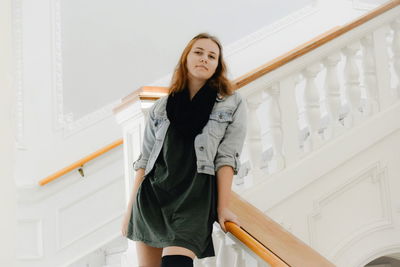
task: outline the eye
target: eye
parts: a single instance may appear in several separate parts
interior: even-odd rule
[[[203,52],[199,51],[196,51],[193,53],[197,54],[201,54]]]
[[[215,59],[215,56],[211,55],[209,57],[213,59]]]

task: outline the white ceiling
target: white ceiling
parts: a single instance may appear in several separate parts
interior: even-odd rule
[[[204,31],[216,35],[224,45],[230,44],[287,15],[292,12],[313,2],[312,0],[290,0],[272,1],[250,0],[245,2],[236,0],[213,1],[209,0],[197,1],[141,1],[121,0],[117,1],[97,0],[61,0],[61,16],[62,62],[64,105],[64,113],[74,113],[74,119],[81,117],[125,96],[141,86],[149,84],[172,72],[184,47],[191,38],[198,33]]]

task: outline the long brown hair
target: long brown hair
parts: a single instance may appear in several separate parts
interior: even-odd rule
[[[182,91],[187,85],[188,79],[188,71],[186,65],[187,61],[187,57],[192,48],[194,43],[199,39],[209,39],[216,43],[219,48],[219,52],[218,65],[214,73],[207,81],[209,85],[217,89],[217,92],[224,96],[232,94],[234,89],[232,83],[227,79],[226,74],[227,70],[225,62],[223,58],[222,51],[222,45],[216,37],[211,35],[207,33],[200,33],[193,38],[187,45],[183,51],[179,61],[176,67],[172,78],[170,87],[169,94]]]

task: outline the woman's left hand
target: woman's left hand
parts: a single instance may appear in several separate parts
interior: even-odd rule
[[[227,231],[225,227],[225,222],[228,221],[232,222],[240,226],[240,225],[239,221],[237,217],[230,209],[226,208],[218,208],[218,221],[223,231],[226,233]]]

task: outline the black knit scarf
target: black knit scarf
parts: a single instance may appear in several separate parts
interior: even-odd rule
[[[167,116],[171,124],[177,128],[177,129],[186,140],[194,140],[195,136],[201,131],[209,119],[209,116],[215,103],[217,94],[217,90],[206,83],[194,96],[190,101],[189,89],[185,88],[180,92],[168,95],[167,105],[166,106]]]

